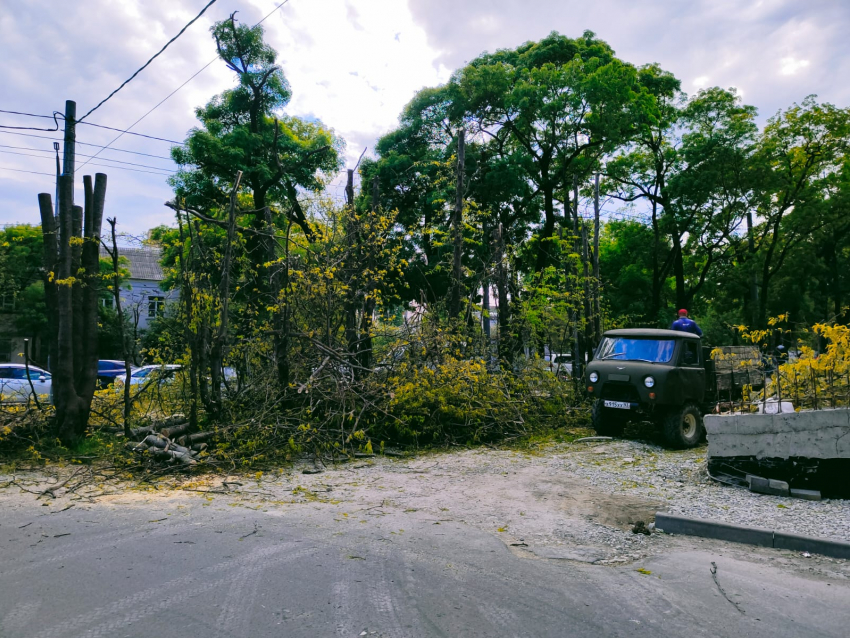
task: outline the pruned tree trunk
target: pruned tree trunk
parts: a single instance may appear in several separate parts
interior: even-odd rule
[[[461,127],[458,132],[457,151],[456,184],[456,191],[455,208],[452,221],[453,255],[453,270],[451,296],[449,307],[449,317],[455,320],[460,316],[462,291],[463,218],[464,174],[465,166],[465,130]]]
[[[123,429],[125,437],[129,439],[132,435],[130,425],[132,406],[132,399],[130,378],[132,370],[131,362],[132,358],[132,349],[130,345],[126,328],[120,290],[119,261],[119,253],[117,245],[116,226],[116,218],[107,219],[111,229],[111,249],[107,249],[111,257],[113,269],[113,283],[112,290],[119,326],[119,332],[122,348],[122,356],[124,360],[125,378],[123,386]]]
[[[243,172],[238,170],[230,195],[226,243],[222,260],[222,273],[219,286],[219,296],[220,312],[218,329],[212,340],[210,358],[210,363],[212,402],[212,411],[215,418],[220,418],[222,402],[221,398],[224,348],[226,344],[228,333],[230,285],[233,249],[233,244],[236,240],[235,234],[236,220],[236,199]]]
[[[106,187],[106,175],[98,173],[93,189],[89,176],[85,181],[85,217],[81,208],[73,206],[73,178],[68,175],[61,176],[59,182],[59,216],[60,238],[57,257],[55,251],[55,230],[52,221],[52,206],[49,194],[39,194],[39,202],[44,240],[45,287],[50,304],[55,304],[55,334],[50,338],[56,342],[56,357],[53,380],[54,403],[56,407],[56,434],[63,443],[71,444],[84,435],[97,382],[97,304],[100,278],[99,267],[99,246]]]

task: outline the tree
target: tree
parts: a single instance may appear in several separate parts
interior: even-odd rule
[[[766,327],[769,290],[772,280],[782,267],[790,252],[820,227],[822,222],[816,212],[829,196],[832,183],[847,161],[847,139],[850,134],[850,110],[838,108],[828,103],[820,104],[810,95],[799,105],[795,105],[771,118],[761,135],[755,155],[756,187],[755,213],[762,221],[754,234],[752,252],[757,255],[760,263],[757,326]]]
[[[282,70],[276,63],[276,52],[263,41],[263,27],[239,25],[232,14],[229,19],[215,24],[211,29],[220,57],[237,76],[238,85],[213,98],[206,106],[195,110],[202,127],[191,130],[184,147],[175,147],[171,154],[182,168],[171,182],[177,196],[174,206],[176,210],[194,210],[220,221],[227,210],[236,175],[241,171],[242,183],[250,198],[252,209],[238,211],[238,217],[250,216],[250,232],[245,232],[250,281],[240,286],[255,314],[266,318],[270,307],[278,323],[273,327],[279,382],[282,390],[289,385],[287,312],[287,268],[280,260],[279,244],[278,229],[286,229],[284,236],[289,237],[288,224],[296,224],[308,240],[314,233],[299,200],[299,189],[317,191],[325,185],[323,177],[338,169],[342,141],[319,123],[306,121],[279,112],[290,100],[291,92]]]
[[[565,220],[573,215],[573,231],[578,229],[577,209],[568,205],[568,192],[574,180],[588,176],[602,153],[612,151],[632,134],[635,122],[652,104],[653,98],[639,82],[636,68],[614,57],[613,50],[587,30],[581,38],[573,40],[554,33],[537,43],[528,43],[514,50],[481,55],[455,74],[465,116],[474,122],[479,134],[489,137],[501,156],[519,155],[518,164],[542,201],[543,221],[536,235],[537,246],[534,271],[539,273],[554,257],[551,247],[556,221],[555,198],[560,190]]]
[[[756,132],[755,109],[742,104],[735,91],[716,88],[703,90],[689,100],[679,89],[678,79],[654,65],[640,69],[640,80],[655,98],[654,107],[649,116],[639,121],[636,136],[606,163],[606,174],[614,189],[613,196],[627,202],[644,201],[648,204],[653,235],[652,286],[648,320],[657,321],[661,307],[661,293],[671,271],[675,281],[675,304],[679,309],[690,306],[718,259],[730,251],[731,237],[738,227],[747,205],[749,157]],[[669,252],[662,247],[668,242],[672,246]]]
[[[58,229],[54,221],[54,210],[49,193],[38,195],[43,237],[43,271],[47,312],[50,319],[50,344],[51,360],[55,362],[53,370],[53,400],[56,407],[56,434],[63,443],[72,444],[85,434],[97,379],[97,312],[99,304],[100,272],[99,247],[106,188],[106,175],[98,173],[93,187],[90,175],[84,177],[85,207],[73,206],[73,176],[65,175],[60,176],[58,211]]]

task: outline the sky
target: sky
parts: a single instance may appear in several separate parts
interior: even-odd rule
[[[622,59],[637,65],[656,62],[677,76],[688,94],[709,86],[736,87],[747,103],[758,107],[761,121],[812,93],[839,106],[850,106],[850,0],[461,0],[291,0],[275,11],[281,0],[219,0],[148,68],[88,118],[90,122],[123,130],[142,118],[130,131],[180,142],[197,122],[193,110],[235,83],[233,74],[217,59],[154,110],[155,106],[216,57],[209,26],[236,11],[238,20],[252,25],[265,17],[266,41],[279,52],[279,61],[292,87],[293,98],[285,110],[288,114],[322,121],[346,140],[345,163],[352,168],[365,147],[370,154],[376,139],[396,126],[398,115],[417,90],[446,82],[452,71],[483,52],[513,47],[556,31],[575,38],[588,28],[608,42]],[[0,56],[8,62],[0,67],[0,109],[47,115],[64,109],[65,99],[75,100],[81,116],[123,82],[198,13],[208,0],[0,0]],[[77,199],[82,199],[80,175],[108,172],[106,212],[129,235],[142,236],[147,229],[174,219],[164,204],[172,195],[165,179],[177,167],[168,159],[170,143],[126,134],[94,158],[90,158],[119,133],[82,124],[78,128]],[[37,192],[54,192],[53,140],[61,133],[0,129],[0,224],[38,221]],[[0,113],[0,126],[51,127],[53,121]],[[342,195],[338,181],[330,189],[332,196]]]

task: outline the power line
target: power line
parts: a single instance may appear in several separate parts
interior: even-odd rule
[[[0,144],[0,148],[4,148],[33,151],[43,153],[50,153],[49,157],[38,155],[32,155],[21,153],[14,153],[11,151],[0,151],[1,152],[9,154],[15,154],[48,159],[53,159],[53,152],[45,149],[37,149],[26,147],[21,147],[5,145]],[[177,172],[172,169],[129,162],[108,158],[100,158],[105,161],[132,166],[161,170],[170,173]],[[94,157],[84,154],[77,154],[77,156],[84,157]]]
[[[156,169],[157,172],[150,170],[141,170],[134,168],[127,168],[120,166],[116,166],[112,164],[91,163],[92,166],[96,166],[136,172],[167,176],[175,172],[169,170],[156,167],[146,167]],[[53,158],[47,156],[16,152],[14,151],[4,151],[0,150],[0,153],[5,154],[43,159],[52,160]],[[145,166],[143,165],[133,165],[136,166]],[[110,160],[112,161],[119,162],[116,160]]]
[[[0,125],[0,128],[20,130],[30,130],[50,132],[59,131],[59,125],[57,116],[62,114],[55,111],[51,116],[41,115],[0,109],[0,112],[5,113],[26,116],[38,118],[53,119],[55,124],[55,128],[51,129],[35,127],[25,127],[4,125]]]
[[[18,169],[0,166],[0,169],[9,171],[25,173],[41,175],[46,175],[51,177],[55,177],[55,174]]]
[[[127,130],[96,124],[89,122],[79,122],[79,123],[103,129],[122,132],[120,133],[122,134],[115,138],[116,140],[125,134],[132,135],[169,143],[176,145],[183,145],[183,142],[132,132],[128,130],[136,124],[131,125]],[[135,122],[137,123],[146,117],[147,114]],[[111,145],[111,142],[102,148],[104,149]]]
[[[137,76],[171,45],[175,41],[195,22],[205,13],[208,8],[214,4],[217,0],[210,0],[198,14],[188,23],[140,68],[105,98],[83,116],[77,120],[77,124],[81,122],[106,102]]]
[[[144,119],[175,94],[179,91],[218,59],[218,54],[213,59],[196,72],[159,102],[124,130],[104,147],[100,150],[105,150],[125,134],[135,135],[129,132],[133,127]],[[284,0],[251,28],[254,28],[260,25],[272,15],[289,2],[289,0]],[[184,143],[178,142],[171,142],[178,145],[182,145]],[[89,162],[87,160],[80,168]],[[121,129],[111,129],[118,131]],[[99,155],[100,151],[94,155]]]
[[[167,156],[160,156],[122,149],[110,148],[109,151],[121,152],[136,155],[171,161],[173,162],[173,159]],[[54,152],[47,149],[43,149],[28,147],[20,147],[0,144],[0,147],[17,149],[22,150],[33,150],[41,152]],[[84,143],[76,141],[76,145],[99,147],[98,145],[94,144]],[[102,158],[112,161],[119,161],[109,158]],[[44,139],[58,139],[56,138],[41,138]],[[16,134],[20,136],[25,134]],[[41,137],[39,136],[31,136],[34,137]],[[1,130],[0,133],[4,133]],[[82,155],[86,157],[90,156]]]
[[[107,150],[142,156],[173,161],[172,157],[151,154],[125,149],[111,147]],[[14,135],[21,136],[58,141],[62,141],[62,138],[43,136],[31,134],[0,131],[0,134]],[[100,148],[100,145],[76,141],[76,145],[88,146]]]

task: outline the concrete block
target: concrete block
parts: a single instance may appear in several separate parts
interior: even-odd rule
[[[665,533],[682,534],[768,547],[772,547],[774,533],[770,530],[741,526],[717,521],[696,519],[666,513],[658,512],[655,518],[656,528],[663,530]]]
[[[748,483],[750,491],[763,494],[781,496],[789,496],[790,490],[789,486],[787,482],[760,477],[753,475],[747,475],[746,479]]]
[[[781,496],[788,496],[790,493],[790,487],[787,482],[778,480],[770,479],[769,482],[769,488],[773,494]]]
[[[802,536],[783,532],[774,532],[774,548],[785,549],[796,551],[804,551],[837,558],[850,558],[850,543],[846,542]]]
[[[823,459],[850,458],[850,410],[845,409],[822,410],[772,414],[708,415],[704,418],[709,446],[708,454],[710,458],[741,457],[750,456],[758,459],[799,457]]]
[[[798,489],[791,488],[790,492],[790,496],[793,497],[813,501],[821,501],[821,492],[816,490]]]

